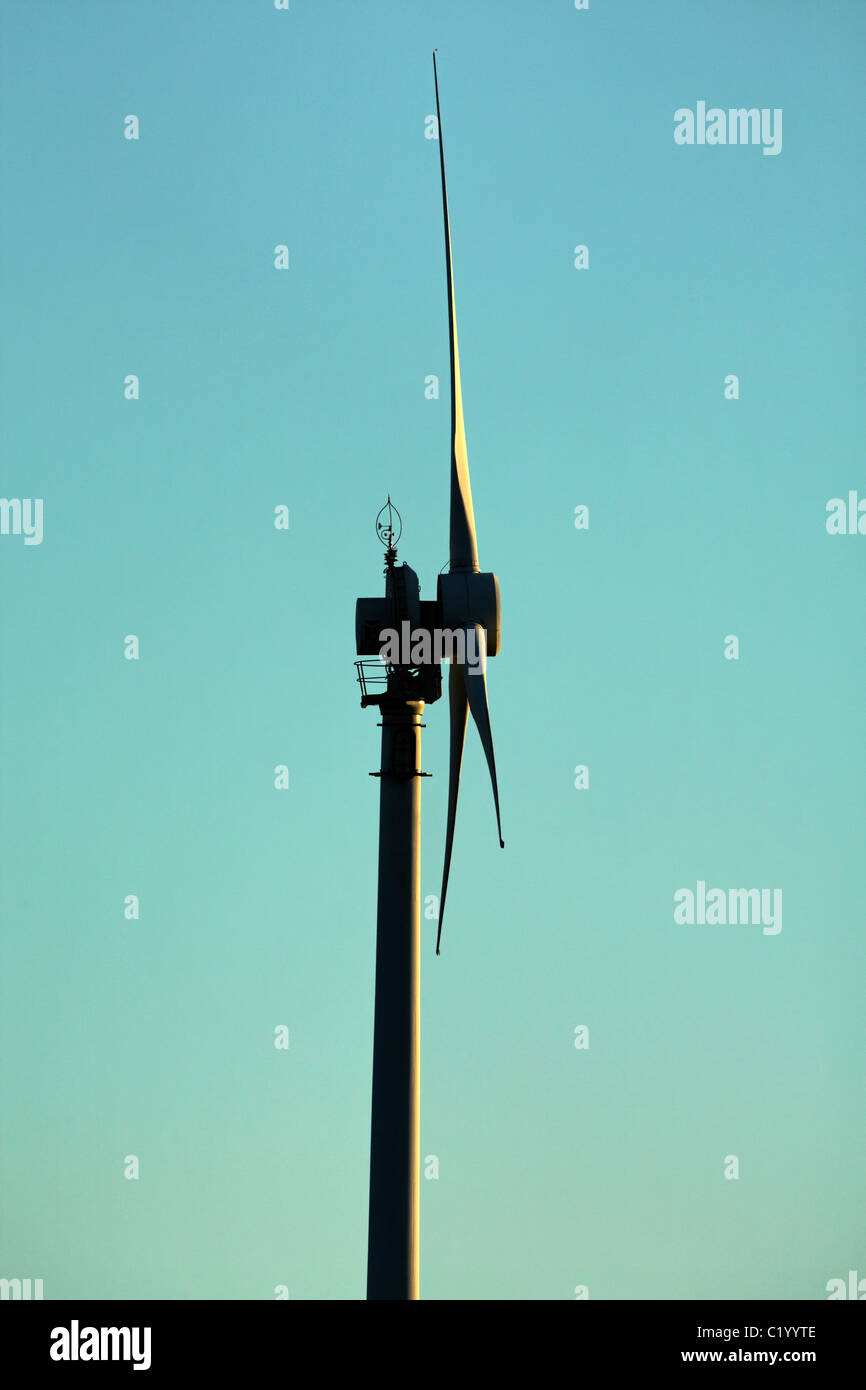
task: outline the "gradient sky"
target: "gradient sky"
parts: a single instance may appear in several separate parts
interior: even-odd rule
[[[431,598],[448,547],[448,346],[437,144],[423,135],[434,102],[431,51],[438,44],[465,410],[480,559],[501,581],[504,646],[488,672],[506,848],[500,852],[481,744],[469,737],[441,959],[434,958],[435,920],[423,921],[422,1153],[439,1157],[439,1181],[422,1181],[422,1297],[471,1299],[665,1298],[824,1299],[827,1280],[866,1269],[863,1208],[864,704],[863,590],[866,536],[828,536],[825,503],[866,485],[863,457],[864,5],[849,3],[561,3],[295,0],[281,13],[267,0],[6,0],[0,13],[2,496],[44,498],[44,543],[0,535],[0,904],[3,916],[0,1117],[0,1276],[43,1277],[45,1298],[273,1298],[357,1299],[364,1295],[375,925],[378,730],[354,686],[354,598],[382,591],[375,517],[389,490],[404,518],[401,551]],[[674,110],[698,103],[783,109],[783,152],[674,144]],[[784,927],[675,925],[674,891],[708,885],[783,889]],[[423,758],[423,892],[439,893],[447,785],[447,707],[427,709]],[[140,636],[141,660],[124,660],[125,635]],[[126,374],[140,375],[141,399],[124,400]],[[275,765],[290,767],[290,790],[273,789]],[[574,245],[589,246],[590,269],[573,269]],[[140,921],[123,918],[128,893],[140,895]],[[140,140],[122,138],[127,114],[140,117]],[[124,1180],[125,1155],[139,1156],[140,1180]],[[590,530],[573,528],[576,505],[590,506]],[[288,533],[272,526],[279,503],[291,508]],[[273,1048],[276,1025],[290,1027],[289,1052]],[[728,373],[740,376],[740,400],[723,398]],[[443,382],[438,402],[423,396],[428,373]],[[574,789],[575,765],[589,765],[590,789]],[[285,243],[291,269],[274,270],[274,246]],[[590,1050],[574,1049],[576,1025],[589,1025]]]

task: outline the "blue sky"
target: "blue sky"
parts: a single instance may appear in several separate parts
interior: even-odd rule
[[[866,538],[826,534],[826,502],[866,486],[863,464],[862,61],[866,14],[859,4],[697,4],[337,3],[41,3],[5,5],[0,23],[3,497],[45,499],[43,544],[3,534],[0,699],[3,956],[2,1276],[43,1277],[46,1297],[194,1298],[363,1297],[375,923],[378,729],[354,686],[354,600],[382,588],[375,517],[389,491],[404,516],[400,549],[431,598],[448,547],[448,346],[437,144],[425,138],[438,45],[467,438],[481,563],[501,581],[504,644],[488,675],[507,850],[499,851],[483,754],[473,734],[467,748],[442,958],[434,958],[435,921],[424,920],[422,1152],[439,1157],[439,1180],[422,1182],[422,1296],[430,1298],[689,1298],[824,1298],[826,1282],[862,1265],[863,701],[866,673],[859,618]],[[783,150],[676,145],[673,112],[698,104],[783,110]],[[674,891],[707,885],[783,889],[784,929],[674,924]],[[422,891],[438,894],[446,807],[447,715],[443,703],[426,711]],[[140,660],[123,659],[126,635],[140,637]],[[289,506],[290,530],[273,529],[276,505]],[[140,919],[124,919],[126,895],[140,896]],[[274,270],[275,246],[289,246],[290,269]]]

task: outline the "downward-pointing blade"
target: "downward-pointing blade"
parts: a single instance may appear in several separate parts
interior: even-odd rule
[[[465,628],[467,657],[471,650],[470,641],[473,632],[479,661],[475,666],[467,665],[465,679],[469,708],[480,735],[491,777],[500,845],[504,849],[504,842],[502,838],[498,790],[495,760],[486,686],[486,630],[479,624]]]
[[[452,660],[449,678],[450,740],[449,792],[444,866],[439,908],[436,954],[440,954],[440,943],[452,852],[457,800],[468,711],[464,666]]]
[[[436,59],[433,53],[444,223],[449,321],[451,391],[451,437],[450,570],[479,571],[476,536],[465,434],[460,377],[450,233]]]

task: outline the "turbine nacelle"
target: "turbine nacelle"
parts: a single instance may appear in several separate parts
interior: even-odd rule
[[[355,604],[356,653],[360,657],[378,657],[381,664],[361,661],[357,665],[359,682],[362,688],[362,705],[380,704],[389,699],[434,702],[441,697],[441,666],[431,658],[438,649],[432,640],[439,625],[440,608],[437,602],[421,600],[418,576],[407,564],[395,565],[395,551],[389,550],[386,560],[386,595],[381,598],[359,598]],[[368,685],[380,687],[377,692],[368,689]]]
[[[455,571],[438,576],[436,601],[421,601],[418,576],[407,564],[389,567],[386,572],[386,596],[381,598],[359,598],[356,602],[356,654],[363,657],[382,656],[387,661],[393,648],[393,632],[401,637],[401,658],[396,664],[419,666],[452,659],[452,642],[449,634],[473,633],[473,642],[469,648],[469,664],[473,664],[475,629],[482,629],[485,657],[498,655],[501,643],[500,593],[497,575],[489,573]],[[407,651],[407,633],[420,640],[414,656]],[[420,643],[421,634],[426,634],[427,643]],[[459,659],[463,660],[464,643]]]
[[[356,651],[359,656],[378,655],[383,644],[378,635],[385,629],[400,629],[403,622],[408,621],[412,629],[435,624],[439,607],[432,602],[420,600],[420,586],[417,573],[407,564],[397,565],[394,561],[395,552],[390,552],[386,564],[386,592],[384,598],[359,598],[356,602]]]

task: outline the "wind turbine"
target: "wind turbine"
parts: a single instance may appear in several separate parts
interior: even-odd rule
[[[449,690],[450,730],[449,790],[445,850],[436,950],[439,954],[451,859],[462,757],[469,712],[478,728],[490,771],[500,846],[502,842],[497,778],[486,686],[486,659],[500,649],[500,597],[497,576],[480,571],[463,419],[448,208],[435,50],[433,55],[445,239],[451,387],[450,566],[438,579],[436,601],[421,601],[418,576],[405,562],[398,567],[395,554],[403,523],[389,499],[377,518],[377,532],[385,545],[385,597],[356,600],[356,663],[363,707],[374,706],[381,711],[382,743],[380,778],[379,861],[369,1209],[367,1299],[415,1300],[419,1298],[420,1041],[420,782],[421,722],[425,706],[441,696],[441,659],[450,657]],[[400,638],[395,659],[393,634]]]

